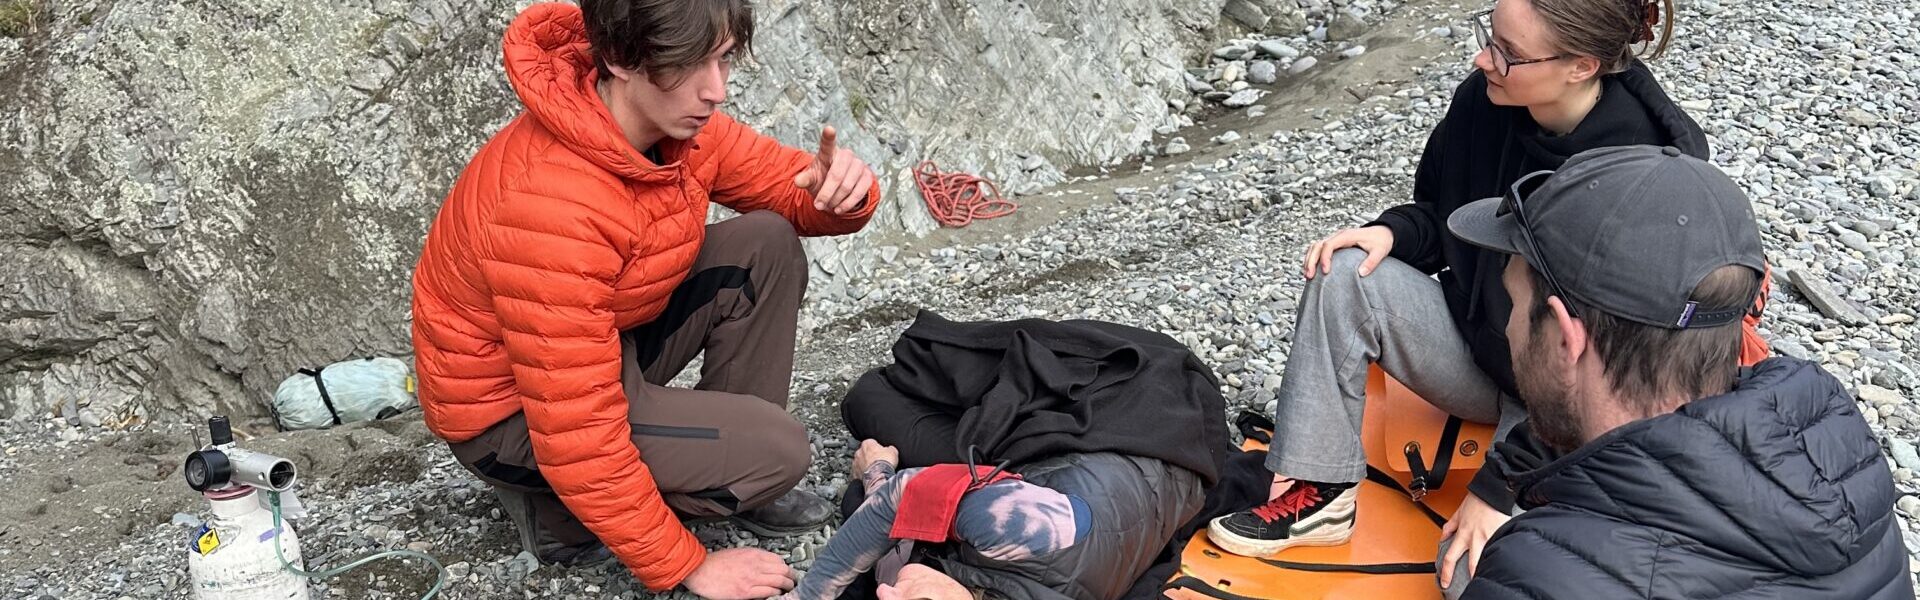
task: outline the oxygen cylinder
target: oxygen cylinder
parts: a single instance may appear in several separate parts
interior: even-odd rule
[[[204,491],[211,505],[212,518],[191,534],[188,543],[188,564],[195,600],[310,600],[305,578],[284,568],[276,556],[274,544],[276,536],[287,561],[296,566],[303,566],[298,539],[290,524],[283,520],[281,528],[275,529],[271,512],[263,506],[254,487],[237,486],[230,489]]]

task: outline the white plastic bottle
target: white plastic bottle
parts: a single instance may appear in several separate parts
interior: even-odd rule
[[[306,578],[283,568],[275,553],[274,538],[279,537],[282,551],[288,562],[298,567],[303,567],[297,535],[288,523],[276,532],[270,511],[263,508],[253,487],[240,486],[234,489],[204,492],[211,504],[213,517],[188,539],[188,567],[196,600],[310,600]]]

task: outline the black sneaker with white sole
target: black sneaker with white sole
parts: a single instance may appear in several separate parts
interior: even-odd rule
[[[1220,548],[1238,555],[1253,557],[1266,557],[1295,546],[1328,546],[1346,543],[1352,536],[1357,507],[1358,487],[1352,483],[1331,484],[1297,481],[1292,487],[1273,500],[1248,510],[1216,518],[1209,525],[1209,539]]]

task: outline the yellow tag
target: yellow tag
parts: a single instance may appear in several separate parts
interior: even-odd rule
[[[414,378],[412,375],[408,375],[405,379],[405,391],[410,394],[416,393],[416,383]]]
[[[196,548],[199,553],[203,555],[207,554],[219,547],[221,543],[215,529],[207,529],[196,541]]]

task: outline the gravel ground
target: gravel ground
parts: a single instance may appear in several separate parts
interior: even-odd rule
[[[1373,97],[1312,110],[1309,125],[1235,143],[1217,157],[1154,167],[1160,183],[1132,188],[1084,182],[1110,196],[1076,214],[1033,230],[927,250],[884,251],[874,277],[850,287],[848,297],[809,301],[793,408],[815,435],[816,466],[804,484],[834,495],[843,485],[851,446],[837,420],[837,402],[854,377],[886,360],[888,346],[920,307],[958,319],[1096,318],[1141,326],[1173,334],[1217,368],[1233,408],[1266,404],[1284,363],[1293,307],[1302,285],[1297,258],[1307,242],[1407,198],[1418,151],[1467,66],[1470,40],[1449,25],[1469,8],[1408,5],[1417,26],[1394,34],[1446,49],[1426,64],[1410,65],[1401,80],[1368,86]],[[1894,0],[1697,0],[1681,10],[1678,47],[1653,68],[1713,138],[1717,161],[1747,187],[1761,219],[1776,277],[1764,330],[1779,352],[1819,361],[1854,388],[1895,469],[1908,548],[1920,550],[1911,515],[1920,514],[1915,482],[1920,360],[1912,339],[1920,289],[1920,230],[1920,57],[1908,41],[1920,38],[1914,7]],[[178,461],[195,443],[188,424],[151,424],[123,433],[57,419],[0,423],[0,523],[0,590],[4,598],[175,598],[185,593],[184,531],[172,520],[204,508],[176,477]],[[305,502],[314,510],[300,529],[310,566],[334,566],[368,551],[412,547],[438,556],[456,576],[443,598],[646,595],[617,565],[568,570],[528,565],[495,501],[427,434],[417,417],[248,441],[250,447],[294,458],[303,467]],[[419,565],[385,561],[317,587],[318,597],[411,598],[425,589],[433,576]],[[721,524],[697,530],[713,547],[754,544],[785,553],[801,568],[825,536],[763,541]]]

